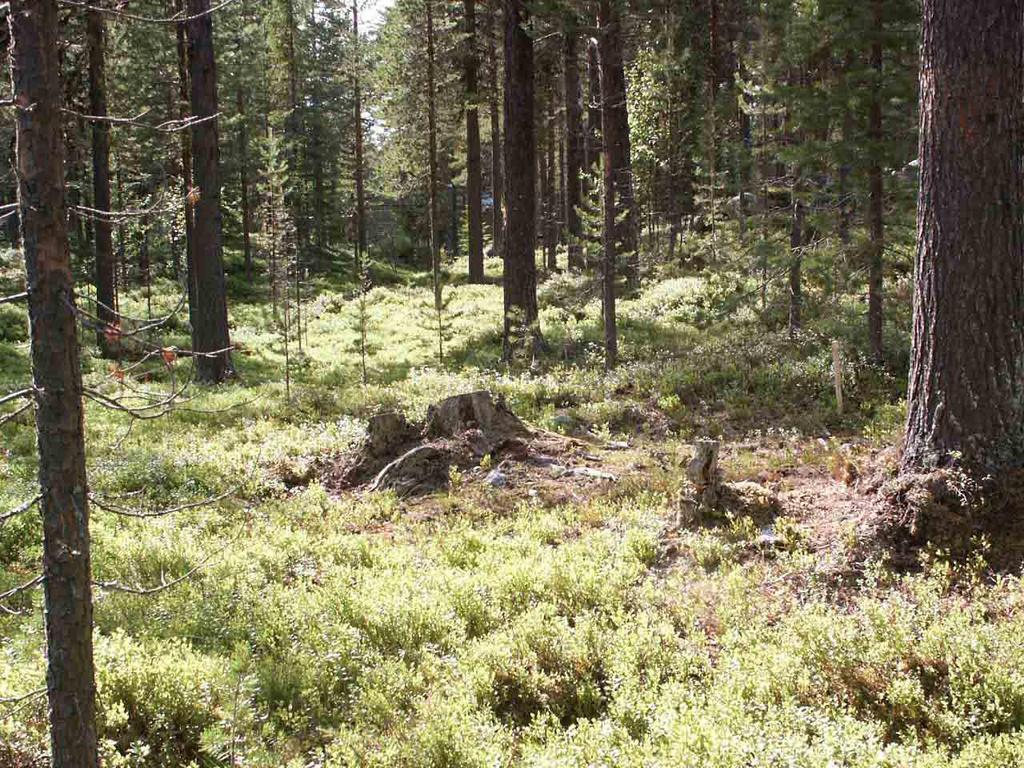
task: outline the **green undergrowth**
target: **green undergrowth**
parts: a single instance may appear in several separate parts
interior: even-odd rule
[[[846,413],[835,414],[830,342],[856,305],[809,308],[807,329],[794,340],[748,303],[721,319],[736,285],[686,276],[656,281],[620,306],[623,366],[611,374],[600,373],[600,303],[591,283],[567,275],[546,280],[540,290],[546,349],[531,371],[509,371],[500,365],[500,286],[453,284],[444,361],[420,306],[429,295],[418,277],[397,273],[369,294],[370,384],[360,385],[352,289],[325,281],[303,309],[309,328],[300,354],[294,342],[291,399],[282,381],[283,347],[268,302],[248,293],[231,302],[239,381],[218,388],[193,388],[181,406],[159,419],[138,422],[90,401],[86,414],[91,489],[105,505],[152,511],[230,492],[218,503],[145,520],[130,519],[93,505],[94,578],[133,587],[171,586],[146,596],[97,588],[95,606],[99,720],[106,765],[118,768],[361,766],[416,768],[516,766],[992,768],[1024,764],[1024,607],[1019,579],[933,557],[921,573],[896,577],[879,561],[841,584],[821,570],[801,531],[778,524],[787,546],[767,549],[750,519],[672,532],[679,478],[671,470],[635,477],[606,494],[551,505],[538,496],[500,504],[502,490],[409,503],[385,494],[332,496],[314,474],[360,435],[365,416],[387,407],[421,417],[430,403],[453,393],[484,387],[503,395],[522,417],[545,428],[636,440],[644,451],[671,453],[697,434],[742,438],[774,430],[800,441],[863,435],[879,445],[891,440],[902,416],[900,377],[861,356],[858,338],[844,336]],[[3,604],[26,615],[0,615],[0,700],[35,690],[44,682],[41,597],[31,591]],[[0,765],[32,766],[46,749],[44,701],[0,702]],[[34,494],[34,430],[25,417],[0,428],[0,513]],[[38,568],[40,526],[31,512],[0,526],[0,592],[28,580]],[[23,320],[6,307],[0,315],[0,387],[15,390],[29,375]],[[83,349],[86,385],[110,397],[125,397],[128,383],[87,344]],[[149,380],[130,385],[164,393],[187,378],[188,361],[148,364]],[[153,316],[174,308],[176,287],[165,282],[153,293]],[[186,346],[185,326],[173,323],[157,344]],[[145,316],[145,297],[134,293],[123,301],[125,312]]]

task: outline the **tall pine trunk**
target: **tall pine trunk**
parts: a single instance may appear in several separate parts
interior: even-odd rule
[[[501,140],[498,74],[499,64],[495,39],[497,33],[495,29],[495,21],[498,14],[498,2],[492,2],[488,14],[488,32],[490,88],[489,113],[490,125],[492,199],[492,243],[493,255],[497,257],[504,255],[504,217],[503,202],[504,183],[502,163],[503,150]]]
[[[610,166],[605,169],[606,187],[609,179],[615,187],[610,193],[615,202],[615,238],[618,252],[627,259],[623,270],[631,291],[639,287],[639,270],[637,240],[637,222],[630,151],[630,133],[627,108],[621,20],[615,0],[601,0],[598,11],[601,104],[604,159]]]
[[[616,367],[618,360],[618,349],[616,307],[617,254],[616,231],[616,194],[617,188],[614,165],[610,156],[610,142],[606,141],[603,162],[604,173],[603,184],[603,212],[602,302],[605,360],[606,371]],[[610,101],[605,98],[603,110],[607,118]],[[602,76],[602,91],[606,84]]]
[[[598,48],[596,43],[592,42],[587,46],[587,103],[585,127],[584,154],[585,169],[588,174],[592,173],[602,152],[602,119],[600,77],[600,67],[598,57]]]
[[[534,113],[534,48],[527,6],[524,0],[504,0],[505,33],[504,40],[505,67],[504,90],[504,166],[506,174],[507,211],[504,259],[504,352],[506,360],[511,360],[517,348],[531,353],[539,339],[535,252],[536,236],[536,145]]]
[[[467,162],[466,166],[467,184],[466,189],[468,213],[468,252],[469,278],[471,282],[482,282],[484,277],[482,217],[482,181],[479,112],[478,73],[479,66],[476,31],[476,0],[464,0],[465,26],[467,51],[464,63],[465,86],[467,103],[466,110]]]
[[[180,134],[180,149],[185,238],[186,272],[190,323],[195,326],[196,290],[196,278],[193,254],[194,248],[194,216],[192,194],[193,176],[192,145],[191,132],[182,130]],[[178,76],[179,119],[184,120],[189,116],[190,94],[187,53],[186,27],[185,23],[177,23],[176,28],[176,45]],[[176,15],[184,15],[185,9],[184,0],[174,0],[173,4]],[[123,224],[119,229],[120,253],[123,258]],[[122,202],[121,178],[119,169],[118,178],[118,200]]]
[[[868,317],[870,350],[877,361],[883,358],[883,282],[884,222],[884,186],[880,154],[883,137],[881,84],[883,57],[881,36],[883,29],[883,0],[873,0],[874,40],[871,47],[871,64],[874,80],[869,111],[868,137],[871,145],[871,158],[868,172],[869,180],[869,232]]]
[[[582,170],[584,162],[582,111],[578,46],[578,32],[574,17],[567,16],[563,24],[563,84],[565,108],[565,154],[564,199],[566,230],[568,245],[568,264],[570,269],[579,270],[583,267],[581,239],[582,235],[582,225],[579,210],[582,200]]]
[[[56,0],[12,0],[9,11],[12,83],[15,102],[33,107],[16,110],[18,196],[29,298],[32,369],[35,390],[41,514],[43,526],[43,572],[51,757],[52,768],[96,768],[98,764],[95,701],[88,495],[85,462],[82,386],[67,228],[58,46],[58,16]]]
[[[223,262],[221,196],[218,136],[218,123],[214,116],[218,113],[216,71],[210,0],[188,0],[189,20],[186,24],[191,105],[191,112],[197,122],[191,126],[194,182],[198,199],[194,206],[192,259],[195,273],[192,341],[196,359],[197,379],[209,383],[222,382],[233,374],[227,314],[226,289]]]
[[[95,239],[95,266],[96,314],[101,324],[96,330],[97,343],[104,357],[116,357],[117,350],[116,336],[107,332],[108,326],[117,325],[115,267],[111,221],[104,213],[97,217],[94,225]],[[98,118],[107,117],[107,108],[105,78],[104,19],[100,10],[88,10],[86,19],[89,68],[89,98],[91,114]],[[94,120],[91,125],[93,177],[93,206],[100,211],[111,211],[110,156],[109,124],[102,120]]]
[[[1024,3],[1019,0],[978,0],[969,4],[944,0],[924,0],[920,79],[920,176],[912,355],[908,396],[908,417],[903,465],[908,471],[960,462],[988,469],[1019,467],[1024,459],[1024,212],[1024,189],[1021,172],[1021,94],[1024,87]]]

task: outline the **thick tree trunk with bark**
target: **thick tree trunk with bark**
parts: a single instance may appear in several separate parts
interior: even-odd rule
[[[467,53],[464,62],[464,72],[467,103],[466,112],[467,157],[466,164],[467,184],[466,189],[468,213],[468,252],[469,278],[471,282],[482,282],[484,277],[482,217],[482,181],[479,112],[478,73],[479,65],[476,30],[476,0],[464,0],[464,5]]]
[[[527,7],[524,0],[504,0],[505,34],[504,42],[505,62],[504,95],[504,166],[506,173],[507,212],[504,259],[504,351],[506,359],[511,359],[515,351],[523,349],[531,352],[539,339],[535,252],[536,236],[536,145],[534,113],[534,54]]]
[[[639,265],[638,260],[636,202],[634,198],[624,64],[621,20],[615,0],[601,0],[598,11],[600,74],[604,160],[610,167],[605,170],[606,187],[610,178],[614,188],[610,193],[616,204],[615,233],[617,249],[626,259],[623,270],[631,291],[639,287]]]
[[[194,298],[192,338],[198,380],[211,383],[222,382],[233,374],[227,314],[226,289],[223,262],[221,197],[217,119],[213,118],[218,113],[216,73],[210,0],[188,0],[187,7],[191,18],[186,24],[191,104],[192,115],[198,121],[191,128],[195,188],[198,199],[194,206],[193,236]]]
[[[883,359],[883,264],[884,242],[884,186],[880,154],[883,139],[881,83],[883,56],[881,36],[883,27],[883,0],[873,0],[874,40],[871,47],[871,64],[875,78],[869,110],[868,136],[871,143],[871,159],[868,171],[869,181],[869,232],[870,236],[868,274],[868,313],[869,341],[872,355],[877,360]]]
[[[1024,228],[1021,138],[1021,95],[1024,84],[1024,3],[1019,0],[978,0],[969,4],[947,0],[924,0],[920,78],[920,183],[912,355],[909,383],[907,436],[902,465],[906,471],[958,463],[989,469],[1019,467],[1024,461]]]
[[[116,357],[118,350],[115,335],[108,333],[108,327],[118,324],[116,308],[116,278],[111,221],[106,216],[98,216],[94,224],[95,240],[95,266],[96,314],[101,324],[96,330],[97,345],[105,357]],[[106,117],[107,111],[105,76],[104,21],[102,11],[89,10],[86,19],[89,68],[89,91],[90,113],[97,117]],[[93,177],[93,207],[101,211],[111,211],[110,156],[109,124],[101,120],[94,120],[91,125]]]
[[[18,193],[28,288],[33,380],[35,389],[41,513],[43,525],[43,565],[51,759],[52,768],[96,768],[98,764],[96,727],[88,496],[85,461],[82,389],[67,228],[58,46],[58,16],[56,0],[12,0],[8,16],[12,33],[11,68],[15,103],[25,106],[16,110]]]
[[[568,249],[568,265],[571,270],[579,270],[583,268],[581,240],[582,226],[579,210],[582,200],[582,172],[584,161],[582,110],[578,45],[578,31],[573,17],[567,17],[563,24],[563,84],[565,108],[565,122],[564,126],[565,142],[564,204]]]

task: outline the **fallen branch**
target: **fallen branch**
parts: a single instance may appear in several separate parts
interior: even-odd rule
[[[159,585],[152,587],[142,587],[131,585],[126,585],[114,580],[108,581],[94,581],[93,585],[98,588],[109,591],[146,596],[156,594],[171,588],[185,581],[206,566],[213,559],[225,551],[237,541],[241,534],[231,539],[221,548],[211,553],[195,566],[179,577],[168,582],[162,579]]]
[[[123,516],[142,519],[160,517],[191,509],[199,508],[211,505],[223,500],[233,495],[242,487],[240,483],[227,491],[212,497],[159,510],[139,512],[123,508],[109,503],[90,493],[90,499],[97,508]]]

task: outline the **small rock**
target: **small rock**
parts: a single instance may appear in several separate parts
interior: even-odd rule
[[[630,447],[628,443],[623,441],[611,441],[606,444],[605,447],[608,450],[626,450]]]
[[[780,546],[782,543],[782,539],[775,532],[772,526],[768,525],[761,529],[761,531],[757,539],[759,545],[771,547]]]
[[[566,474],[567,468],[561,465],[557,464],[551,464],[549,467],[549,471],[552,476],[556,478],[560,477]]]
[[[488,473],[485,480],[490,486],[498,488],[505,487],[508,483],[508,477],[502,472],[495,469]]]
[[[618,478],[614,474],[600,470],[588,467],[577,467],[568,471],[568,474],[572,476],[584,477],[615,482]]]

